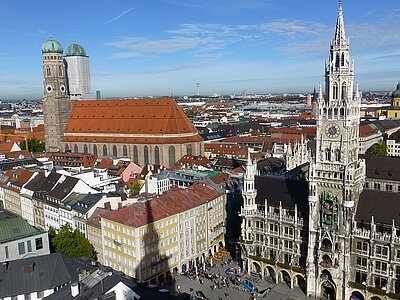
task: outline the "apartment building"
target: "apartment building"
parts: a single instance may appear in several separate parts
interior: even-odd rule
[[[101,219],[101,228],[103,239],[103,260],[105,264],[137,278],[141,281],[152,282],[166,281],[169,273],[180,271],[194,261],[199,259],[203,260],[209,255],[217,251],[219,247],[224,245],[224,237],[225,231],[224,224],[226,216],[225,208],[226,202],[226,195],[217,187],[209,183],[202,182],[194,184],[186,189],[173,188],[161,195],[157,195],[152,198],[145,199],[139,202],[105,214]]]

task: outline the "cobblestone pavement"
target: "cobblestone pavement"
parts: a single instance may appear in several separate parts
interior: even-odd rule
[[[209,300],[231,299],[236,300],[246,300],[251,299],[251,294],[235,287],[231,284],[229,288],[227,287],[218,288],[213,290],[212,289],[213,282],[208,279],[203,279],[202,285],[198,279],[191,279],[183,275],[175,275],[176,285],[180,287],[181,291],[192,295],[196,295],[196,291],[202,291]],[[270,293],[266,295],[262,298],[261,296],[256,297],[256,299],[289,300],[304,299],[310,300],[316,298],[309,298],[297,287],[291,290],[285,283],[271,284],[263,280],[254,280],[252,281],[259,290],[260,291],[264,290],[269,287],[271,289]],[[221,266],[221,264],[219,264],[207,273],[212,273],[225,276],[225,272],[227,268],[232,267],[238,268],[234,262],[232,262],[228,265]],[[250,276],[242,275],[243,280]]]

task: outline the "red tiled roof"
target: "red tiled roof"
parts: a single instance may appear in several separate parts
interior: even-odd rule
[[[185,155],[174,165],[177,167],[182,167],[182,166],[186,167],[190,167],[194,165],[206,167],[208,167],[210,160],[205,157],[201,156],[197,156]]]
[[[190,121],[182,110],[176,103],[174,99],[168,98],[160,98],[158,99],[140,99],[118,100],[100,100],[78,101],[74,104],[72,112],[66,127],[64,141],[68,142],[73,141],[82,141],[111,142],[122,143],[126,142],[137,143],[177,143],[197,141],[203,140],[198,134],[197,130]],[[106,134],[123,135],[114,137],[107,136]],[[124,137],[123,134],[130,135],[141,135],[139,136],[128,136]],[[176,137],[176,135],[188,134],[182,137]],[[85,133],[92,134],[85,137]],[[168,137],[168,135],[175,135],[172,137]]]
[[[359,135],[360,137],[364,136],[368,136],[376,133],[378,130],[375,126],[375,128],[369,124],[365,125],[361,125],[359,128]]]
[[[228,155],[232,155],[237,157],[240,158],[246,158],[247,156],[247,148],[245,147],[234,145],[223,144],[215,143],[208,143],[204,145],[204,151],[206,152],[210,152],[214,154]]]
[[[218,197],[224,195],[221,191],[209,184],[203,182],[194,184],[186,189],[182,189],[174,188],[161,195],[157,198],[144,202],[136,203],[105,214],[103,218],[137,228],[155,221],[160,220],[173,215],[201,205],[211,201]]]
[[[226,173],[222,172],[212,177],[209,178],[216,184],[220,184],[226,181],[229,177],[230,176]]]

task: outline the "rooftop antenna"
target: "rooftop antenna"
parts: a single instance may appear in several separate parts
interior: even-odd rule
[[[197,92],[197,96],[200,96],[200,84],[198,81],[196,84]]]

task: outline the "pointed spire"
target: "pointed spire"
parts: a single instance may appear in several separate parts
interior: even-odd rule
[[[346,38],[345,31],[343,14],[342,5],[342,0],[339,0],[339,7],[337,21],[335,35],[334,41],[337,43],[344,42],[346,42]]]

